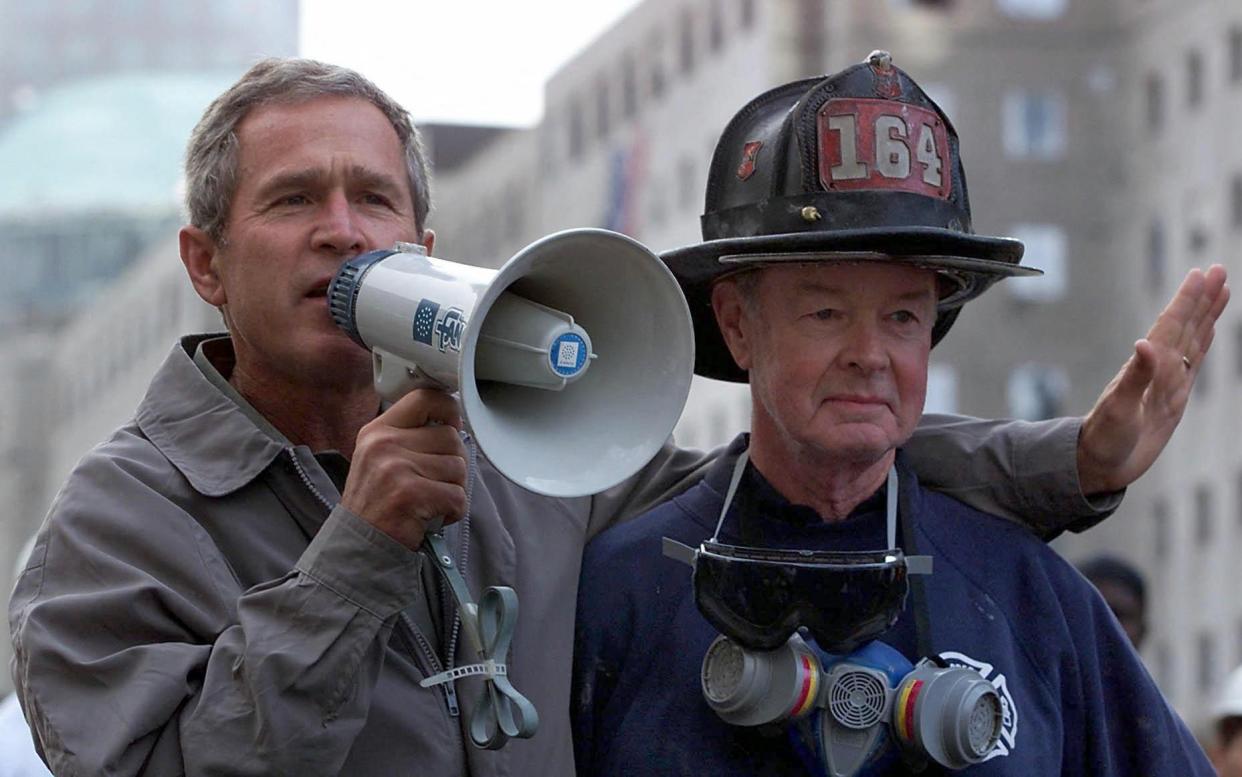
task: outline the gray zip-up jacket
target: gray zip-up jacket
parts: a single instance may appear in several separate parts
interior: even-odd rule
[[[459,680],[455,694],[419,687],[418,681],[445,668],[437,654],[471,664],[450,600],[439,602],[446,616],[439,636],[418,628],[414,610],[424,598],[422,558],[340,507],[332,460],[286,442],[193,356],[203,336],[184,339],[158,371],[133,420],[82,459],[58,496],[10,603],[15,683],[38,746],[56,775],[436,775],[571,775],[573,771],[568,712],[574,610],[583,544],[603,527],[651,507],[696,479],[709,456],[666,446],[643,471],[618,487],[594,497],[555,500],[524,491],[500,477],[469,439],[469,515],[445,531],[454,556],[476,598],[489,585],[512,585],[520,599],[520,615],[509,658],[511,680],[539,709],[537,736],[489,752],[468,745],[463,723],[479,692],[478,679]],[[1006,512],[999,501],[1029,512],[1043,532],[1088,525],[1110,512],[1116,500],[1093,507],[1078,494],[1075,470],[1076,422],[995,427],[962,419],[940,419],[907,447],[920,474],[988,511]]]

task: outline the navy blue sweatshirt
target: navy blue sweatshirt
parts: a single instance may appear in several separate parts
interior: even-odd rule
[[[951,662],[975,668],[996,686],[1006,710],[1001,740],[987,761],[964,770],[965,775],[1209,776],[1215,774],[1197,743],[1164,699],[1096,590],[1064,560],[1021,526],[979,512],[951,498],[920,487],[898,457],[900,509],[912,532],[905,552],[934,556],[934,574],[921,578],[926,605],[918,608],[910,595],[898,624],[880,638],[914,662],[918,661],[916,608],[926,615],[925,645]],[[719,719],[703,700],[698,679],[702,658],[717,632],[697,610],[688,566],[662,556],[663,536],[694,547],[713,533],[743,436],[696,487],[639,518],[605,532],[586,548],[579,591],[572,709],[578,775],[807,775],[784,733],[732,726]],[[843,521],[825,524],[809,507],[791,505],[749,466],[718,539],[731,544],[828,550],[873,550],[887,547],[883,490]],[[933,765],[924,775],[944,773]],[[889,774],[906,773],[896,765]]]

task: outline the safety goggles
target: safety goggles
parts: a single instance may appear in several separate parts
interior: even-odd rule
[[[719,523],[715,535],[694,548],[664,537],[664,555],[691,565],[696,605],[707,620],[722,633],[753,650],[773,650],[783,645],[794,632],[804,627],[825,652],[846,653],[875,638],[894,625],[902,613],[909,588],[908,574],[931,570],[929,557],[908,558],[895,546],[897,485],[895,470],[889,476],[889,549],[870,551],[825,551],[747,547],[718,542]],[[738,462],[721,515],[721,522],[733,498],[747,459],[744,452]]]
[[[740,547],[706,540],[696,549],[675,550],[680,559],[692,553],[693,583],[696,605],[707,620],[722,633],[751,649],[770,650],[782,646],[795,631],[804,626],[822,649],[832,653],[846,653],[883,633],[897,621],[904,607],[908,587],[906,561],[901,551],[830,552]]]

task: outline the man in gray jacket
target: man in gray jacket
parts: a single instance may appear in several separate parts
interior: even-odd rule
[[[417,135],[406,112],[356,72],[302,60],[261,61],[210,106],[190,139],[186,165],[189,224],[180,233],[181,256],[197,293],[221,310],[229,335],[188,337],[173,349],[130,422],[82,459],[53,506],[10,604],[17,691],[43,757],[57,775],[206,774],[257,775],[559,775],[573,772],[568,715],[573,612],[583,544],[603,527],[653,506],[695,480],[709,456],[667,446],[639,474],[604,494],[555,500],[522,491],[499,476],[464,432],[453,397],[420,389],[384,409],[372,386],[370,357],[331,323],[324,294],[344,258],[405,240],[432,248],[426,169]],[[1087,420],[1001,427],[949,418],[914,439],[909,449],[922,477],[992,512],[1021,513],[1043,533],[1088,526],[1115,507],[1116,495],[1090,502],[1081,495],[1116,491],[1146,469],[1176,426],[1225,292],[1200,274],[1191,277],[1149,338]],[[523,608],[509,655],[510,679],[534,702],[542,718],[537,736],[494,751],[474,748],[463,731],[478,694],[478,678],[424,689],[419,680],[468,662],[455,606],[417,550],[430,521],[442,518],[456,566],[476,593],[489,584],[513,586]],[[1183,353],[1194,359],[1191,368],[1166,368]]]

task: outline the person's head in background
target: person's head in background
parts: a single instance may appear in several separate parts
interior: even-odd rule
[[[1140,650],[1147,631],[1146,614],[1146,587],[1142,574],[1131,564],[1109,556],[1099,556],[1087,560],[1078,565],[1078,569],[1099,591],[1123,628],[1135,649]]]
[[[1215,740],[1208,750],[1214,765],[1221,777],[1242,777],[1242,666],[1238,666],[1228,677],[1212,710],[1212,718]]]

